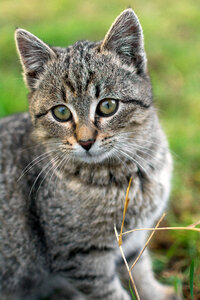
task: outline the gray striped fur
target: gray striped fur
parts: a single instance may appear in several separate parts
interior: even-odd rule
[[[103,41],[95,43],[82,40],[67,48],[51,47],[23,29],[16,30],[16,42],[24,73],[24,79],[30,91],[29,98],[29,113],[15,115],[0,120],[0,235],[1,239],[0,254],[0,296],[1,300],[78,299],[130,300],[131,296],[122,286],[122,282],[128,284],[127,274],[121,259],[114,232],[114,224],[120,229],[126,189],[131,175],[133,182],[130,192],[130,202],[125,222],[125,230],[142,227],[153,226],[166,207],[170,189],[172,162],[165,136],[160,126],[153,103],[150,80],[146,70],[146,55],[144,49],[142,29],[138,19],[132,9],[127,9],[118,17]],[[164,300],[177,299],[172,289],[160,284],[154,279],[147,251],[134,269],[133,274],[142,300]],[[146,242],[146,232],[124,236],[123,243],[125,253],[131,262]],[[96,108],[99,102],[106,98],[116,99],[120,105],[117,111],[112,117],[101,117],[97,115]],[[73,117],[69,122],[59,122],[53,117],[51,109],[57,105],[65,105],[71,110]],[[80,145],[80,139],[93,140],[93,145],[88,152]]]

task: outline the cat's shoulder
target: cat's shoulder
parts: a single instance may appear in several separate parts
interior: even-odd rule
[[[14,145],[15,141],[19,141],[21,137],[25,135],[25,133],[30,132],[32,129],[32,125],[29,113],[19,113],[21,114],[16,114],[0,119],[0,142],[3,143],[10,142]]]
[[[31,126],[31,122],[29,113],[25,112],[26,113],[19,113],[5,117],[1,119],[0,120],[0,133],[4,132],[2,131],[4,130],[16,129],[16,127],[29,127]]]

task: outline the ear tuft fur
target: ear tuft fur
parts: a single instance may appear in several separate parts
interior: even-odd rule
[[[47,45],[35,36],[29,32],[23,29],[17,29],[15,32],[15,36],[16,44],[18,52],[24,72],[25,80],[28,86],[31,90],[34,90],[35,84],[37,80],[39,74],[44,70],[44,66],[47,62],[47,61],[56,57],[56,55],[52,49]]]
[[[127,9],[121,13],[117,18],[106,35],[104,40],[101,46],[101,51],[104,52],[105,50],[113,52],[118,55],[121,59],[123,63],[129,64],[133,64],[137,68],[138,72],[146,72],[146,55],[144,50],[143,33],[140,23],[138,18],[132,9]]]

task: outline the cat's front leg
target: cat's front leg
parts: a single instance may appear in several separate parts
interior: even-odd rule
[[[114,255],[111,253],[105,253],[103,250],[98,252],[82,256],[81,253],[76,260],[76,264],[78,267],[74,273],[75,274],[70,274],[73,285],[81,292],[84,294],[87,300],[130,300],[131,298],[127,292],[122,286],[117,274],[115,266]]]
[[[71,284],[66,278],[60,275],[56,274],[50,274],[39,286],[28,295],[25,297],[17,299],[15,300],[48,300],[86,300],[86,298],[76,289]]]

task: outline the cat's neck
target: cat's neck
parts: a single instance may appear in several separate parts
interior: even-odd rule
[[[57,172],[57,176],[65,180],[70,177],[77,180],[82,183],[87,185],[108,186],[111,184],[115,184],[119,186],[123,186],[128,184],[130,177],[138,173],[138,167],[128,162],[113,162],[112,163],[96,164],[87,164],[75,162],[68,164],[64,172]]]

